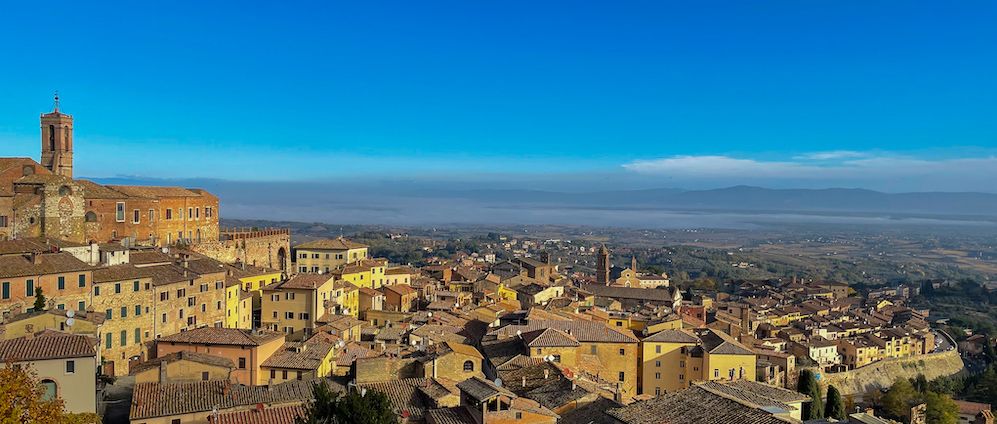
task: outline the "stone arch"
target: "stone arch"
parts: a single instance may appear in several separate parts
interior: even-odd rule
[[[53,379],[42,379],[40,384],[44,389],[42,396],[42,400],[48,401],[49,400],[55,400],[58,396],[58,385]]]
[[[87,222],[97,222],[98,218],[97,214],[93,211],[89,211],[85,213],[84,217],[84,221]]]
[[[280,247],[277,252],[277,257],[279,265],[278,264],[278,269],[282,271],[286,270],[287,254],[285,247]]]
[[[72,192],[72,188],[66,185],[64,185],[59,187],[59,191],[58,191],[60,196],[64,196],[71,195],[73,191]]]

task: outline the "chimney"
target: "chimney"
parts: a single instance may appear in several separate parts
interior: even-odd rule
[[[29,254],[29,259],[33,265],[38,265],[40,264],[41,256],[39,253],[33,252]]]
[[[159,380],[160,384],[164,384],[168,382],[167,369],[167,364],[165,361],[161,361],[163,362],[160,362],[159,371]]]

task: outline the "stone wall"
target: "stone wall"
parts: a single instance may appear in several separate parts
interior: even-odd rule
[[[922,374],[929,380],[939,377],[952,375],[962,371],[964,366],[957,350],[943,352],[904,358],[884,360],[851,371],[836,373],[822,373],[821,384],[825,386],[832,384],[845,395],[852,394],[860,395],[873,388],[882,388],[891,386],[897,378],[915,378],[918,374]]]
[[[190,247],[197,252],[226,263],[243,262],[247,264],[279,270],[289,269],[290,261],[290,229],[282,229],[240,230],[230,229],[220,231],[219,241],[207,241],[195,244]]]

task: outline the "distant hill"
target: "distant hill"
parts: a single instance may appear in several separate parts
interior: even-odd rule
[[[997,216],[997,194],[968,192],[958,193],[940,192],[886,193],[862,189],[831,188],[827,189],[772,189],[749,186],[736,186],[726,188],[703,190],[658,189],[579,193],[548,192],[525,190],[482,190],[450,193],[457,196],[488,202],[519,203],[554,205],[565,207],[577,206],[594,207],[638,207],[670,209],[734,210],[830,212],[864,212],[910,214]]]
[[[773,213],[791,212],[809,214],[843,216],[868,214],[891,217],[916,216],[978,218],[992,222],[997,215],[997,194],[968,192],[958,193],[940,192],[886,193],[862,189],[777,189],[743,186],[706,190],[686,190],[670,188],[587,192],[550,191],[515,188],[511,189],[475,188],[469,183],[389,181],[337,183],[324,181],[272,182],[246,182],[204,179],[166,180],[117,178],[96,180],[106,183],[160,185],[174,185],[203,188],[219,195],[228,217],[259,218],[350,223],[383,223],[516,222],[524,221],[528,210],[533,223],[558,223],[569,218],[568,211],[578,210],[577,221],[584,222],[618,219],[610,212],[600,214],[599,210],[646,211],[681,211]]]

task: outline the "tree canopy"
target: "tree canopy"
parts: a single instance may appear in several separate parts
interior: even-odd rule
[[[100,423],[100,418],[95,414],[73,414],[65,412],[63,401],[57,398],[48,400],[44,399],[45,389],[40,383],[33,371],[28,368],[16,368],[8,365],[4,368],[0,368],[0,423],[18,423],[29,422],[37,424],[77,424]]]
[[[364,393],[352,391],[345,394],[331,391],[326,384],[317,383],[313,387],[314,399],[309,405],[303,417],[297,420],[297,424],[324,424],[328,423],[345,424],[397,424],[398,419],[387,396],[381,392],[371,391]]]

